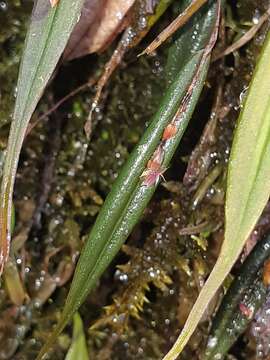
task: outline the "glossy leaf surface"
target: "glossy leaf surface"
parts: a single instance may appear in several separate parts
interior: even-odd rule
[[[73,336],[72,343],[66,356],[65,360],[77,360],[78,358],[81,360],[89,360],[89,358],[85,336],[84,331],[82,319],[78,313],[76,313],[73,318]]]
[[[62,0],[53,7],[48,0],[38,0],[34,7],[26,40],[23,58],[21,64],[17,88],[17,95],[7,150],[2,180],[0,200],[0,273],[2,272],[4,264],[7,259],[9,254],[11,222],[12,196],[15,178],[21,149],[29,121],[44,90],[55,69],[61,55],[72,31],[75,25],[79,19],[81,10],[84,0]]]
[[[168,86],[160,103],[160,107],[155,115],[136,148],[134,149],[115,182],[99,214],[79,259],[71,287],[62,316],[55,330],[40,354],[39,360],[49,348],[85,299],[88,294],[93,288],[104,271],[113,259],[142,215],[157,186],[158,181],[149,186],[144,184],[142,176],[157,149],[161,149],[164,154],[160,170],[164,169],[168,166],[188,124],[204,83],[209,63],[211,50],[216,38],[216,32],[219,15],[219,2],[212,2],[200,12],[193,23],[189,24],[178,33],[178,38],[174,42],[170,50],[167,72],[168,78]],[[164,130],[174,120],[177,131],[174,137],[165,142],[161,141]],[[191,43],[192,34],[196,30],[200,35]],[[188,55],[181,51],[186,50]]]
[[[255,70],[243,108],[239,117],[237,128],[235,132],[228,170],[225,216],[225,239],[217,262],[199,296],[176,343],[164,359],[168,360],[175,359],[181,352],[196,328],[209,303],[231,269],[241,252],[245,242],[256,224],[269,198],[270,190],[270,72],[269,68],[270,50],[270,33],[267,38],[259,60]]]

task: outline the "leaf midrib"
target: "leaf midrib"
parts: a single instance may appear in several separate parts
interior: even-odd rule
[[[111,234],[106,242],[106,244],[101,251],[93,268],[87,277],[87,282],[89,282],[90,281],[92,276],[96,269],[99,265],[102,260],[103,257],[106,252],[111,239],[112,239],[123,219],[126,215],[128,209],[137,192],[139,187],[140,179],[138,179],[137,183],[134,187],[134,189],[128,198],[126,203],[124,207],[122,207],[121,214],[121,215],[117,220],[114,226],[113,226]],[[199,68],[203,57],[203,52],[196,66],[197,69],[194,70],[194,73],[197,74]],[[191,86],[191,85],[193,81],[193,77],[192,77],[187,87]],[[89,291],[87,288],[87,292],[86,290],[82,292],[82,294],[86,292],[87,294]],[[181,99],[179,103],[180,105],[183,99]],[[183,68],[185,67],[184,65]]]

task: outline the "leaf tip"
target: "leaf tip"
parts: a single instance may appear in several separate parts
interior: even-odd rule
[[[52,8],[56,6],[58,4],[59,0],[50,0],[50,3]]]
[[[136,56],[138,57],[136,58],[139,58],[144,55],[147,54],[147,49],[144,50]]]
[[[178,338],[177,341],[167,354],[163,357],[163,360],[175,360],[183,350],[185,346],[189,339],[189,336],[185,336],[187,335],[185,331],[185,329],[183,329]]]

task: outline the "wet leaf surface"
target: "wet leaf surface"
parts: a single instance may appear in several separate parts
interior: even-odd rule
[[[16,101],[10,133],[2,179],[0,201],[1,201],[0,214],[0,274],[3,270],[3,267],[9,255],[11,231],[11,213],[13,190],[20,153],[29,121],[46,86],[53,73],[70,35],[79,17],[83,1],[81,0],[71,3],[67,0],[62,0],[58,6],[51,8],[50,3],[42,0],[36,2],[33,10],[30,27],[29,28],[18,80]]]
[[[53,343],[85,299],[88,294],[94,287],[99,278],[115,256],[131,231],[142,215],[145,207],[151,198],[160,180],[158,175],[154,183],[146,184],[143,180],[146,171],[156,173],[156,165],[165,169],[168,165],[178,145],[187,126],[204,83],[209,63],[211,51],[217,36],[217,24],[219,20],[219,4],[215,3],[205,9],[199,16],[199,24],[202,35],[193,44],[193,52],[179,63],[177,55],[185,45],[184,41],[188,38],[187,46],[191,47],[188,34],[194,30],[192,26],[186,28],[186,37],[180,36],[172,45],[168,63],[168,88],[163,98],[159,109],[140,141],[127,160],[104,203],[79,259],[68,297],[60,320],[51,336],[39,354],[39,360]],[[163,139],[163,133],[167,126],[171,124],[176,127],[178,133],[168,139]]]

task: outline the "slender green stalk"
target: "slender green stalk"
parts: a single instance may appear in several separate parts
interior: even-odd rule
[[[225,236],[220,255],[188,318],[182,332],[173,347],[164,359],[173,360],[180,354],[198,325],[209,303],[237,260],[248,237],[255,226],[269,198],[270,190],[270,75],[269,67],[270,49],[270,32],[267,37],[258,63],[256,67],[242,111],[240,115],[234,138],[229,164],[226,196],[225,217]]]
[[[210,54],[217,35],[217,24],[219,20],[219,3],[213,1],[210,5],[201,11],[192,24],[181,30],[178,38],[171,47],[167,69],[169,84],[158,110],[139,143],[131,154],[114,184],[99,214],[79,259],[68,297],[60,321],[39,355],[38,360],[42,357],[48,349],[96,284],[101,275],[117,253],[139,219],[156,189],[160,176],[169,164],[187,126],[197,102],[204,83],[210,60]],[[164,135],[169,125],[174,131],[169,137]],[[199,35],[191,41],[195,28]],[[188,54],[183,55],[182,50],[186,48]]]
[[[26,40],[25,48],[19,74],[17,89],[17,95],[6,155],[1,187],[0,202],[0,276],[2,272],[4,265],[8,258],[10,246],[11,228],[12,198],[15,179],[20,153],[29,121],[44,90],[52,74],[63,51],[73,29],[78,20],[84,0],[78,0],[74,1],[66,0],[61,0],[58,5],[52,9],[49,0],[38,0],[35,4],[32,15],[31,21]]]
[[[73,317],[73,337],[71,346],[65,358],[65,360],[89,360],[89,358],[86,340],[84,332],[83,322],[78,312]]]

